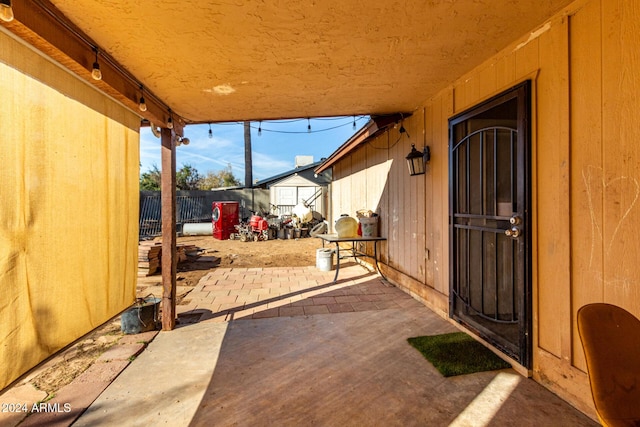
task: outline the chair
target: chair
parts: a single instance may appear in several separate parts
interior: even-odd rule
[[[586,360],[592,395],[598,417],[604,426],[640,426],[640,321],[627,311],[619,307],[603,303],[595,303],[582,306],[577,313],[578,330],[581,338]]]

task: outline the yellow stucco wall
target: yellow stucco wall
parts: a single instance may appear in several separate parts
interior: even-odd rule
[[[388,275],[446,316],[448,295],[448,118],[526,79],[532,80],[532,179],[534,331],[533,377],[590,415],[594,415],[581,345],[576,326],[576,311],[584,304],[601,301],[620,305],[640,317],[640,268],[637,261],[640,248],[640,128],[637,124],[640,105],[640,9],[635,0],[581,0],[523,36],[416,110],[404,123],[410,137],[399,138],[398,130],[391,130],[344,159],[334,167],[334,214],[351,213],[364,207],[381,211],[382,234],[389,239],[383,250],[383,259],[391,268]],[[410,150],[410,144],[431,145],[432,157],[426,176],[408,177],[404,157]],[[381,169],[374,180],[365,169],[373,167]],[[377,202],[365,199],[374,193]]]
[[[135,297],[137,262],[138,177],[139,171],[139,118],[46,59],[0,31],[0,164],[0,328],[0,390],[39,362],[111,318],[132,303]]]

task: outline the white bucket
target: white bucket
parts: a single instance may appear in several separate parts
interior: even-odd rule
[[[377,223],[378,217],[360,217],[359,220],[361,227],[362,237],[378,237],[378,228]]]
[[[331,271],[333,263],[333,253],[334,253],[332,249],[325,248],[317,249],[316,256],[316,267],[321,271]]]

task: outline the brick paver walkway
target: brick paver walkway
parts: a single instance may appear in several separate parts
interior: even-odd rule
[[[335,271],[323,272],[314,267],[264,268],[219,268],[203,277],[198,284],[177,307],[179,323],[189,323],[210,319],[216,321],[227,321],[244,318],[264,318],[284,316],[297,316],[386,309],[413,306],[420,306],[418,302],[405,293],[359,265],[348,265],[341,268],[337,283],[332,283]]]
[[[245,425],[434,425],[512,425],[517,424],[538,425],[595,426],[583,415],[533,381],[528,381],[511,370],[489,372],[445,378],[406,341],[408,337],[453,332],[457,328],[409,296],[359,265],[341,267],[338,283],[332,283],[334,272],[320,272],[314,267],[299,268],[217,269],[206,275],[179,306],[178,326],[173,332],[160,332],[149,346],[105,391],[73,426],[115,425],[169,425],[176,426]],[[152,391],[144,379],[150,372],[154,375]]]

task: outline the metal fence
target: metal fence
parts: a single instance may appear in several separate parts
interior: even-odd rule
[[[180,233],[183,224],[188,223],[211,222],[211,208],[204,196],[177,196],[176,201],[176,227]],[[161,218],[161,197],[158,195],[142,196],[139,224],[139,238],[160,236],[162,223]]]
[[[238,201],[240,205],[240,213],[242,218],[250,216],[252,211],[263,210],[269,206],[269,191],[264,189],[231,189],[223,191],[178,191],[176,198],[176,224],[177,232],[181,234],[183,223],[196,223],[211,222],[212,208],[212,201]],[[161,213],[161,196],[159,191],[140,191],[139,239],[143,240],[161,235],[162,222]]]

